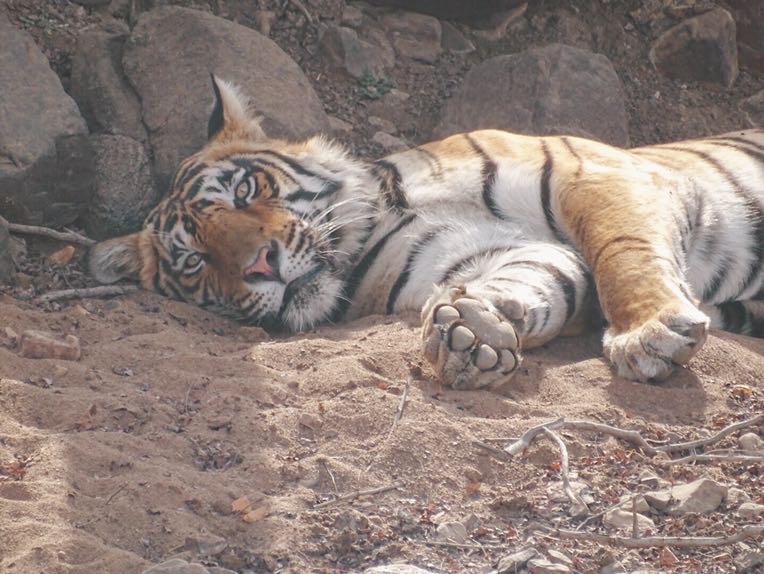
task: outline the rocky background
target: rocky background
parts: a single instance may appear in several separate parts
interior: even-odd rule
[[[647,386],[616,379],[602,359],[597,336],[558,342],[528,354],[523,370],[502,395],[440,390],[418,352],[416,319],[373,318],[280,341],[147,292],[118,300],[41,303],[45,291],[89,284],[81,264],[83,248],[9,231],[7,222],[73,229],[98,239],[133,231],[164,192],[177,162],[203,144],[211,99],[210,72],[240,85],[263,116],[267,132],[290,138],[328,132],[368,159],[458,131],[492,126],[531,134],[574,133],[627,147],[764,125],[764,3],[753,0],[614,0],[521,2],[517,0],[375,0],[368,3],[337,0],[0,0],[0,284],[0,388],[0,572],[138,572],[171,557],[181,560],[151,572],[202,573],[186,561],[202,563],[212,572],[355,572],[379,564],[389,568],[375,572],[756,572],[764,561],[760,537],[713,550],[629,550],[553,539],[532,529],[575,526],[585,532],[628,533],[635,519],[641,535],[719,535],[764,521],[762,468],[743,464],[668,466],[601,435],[567,436],[578,490],[592,509],[589,518],[571,517],[559,479],[559,454],[550,442],[529,449],[527,457],[507,462],[474,445],[493,436],[517,436],[530,426],[564,415],[639,428],[656,441],[702,435],[762,411],[763,342],[729,335],[713,336],[691,367],[661,386]],[[760,421],[729,436],[720,446],[736,452],[762,452]],[[343,493],[393,484],[400,488],[351,503],[320,505]],[[409,368],[416,374],[399,428],[389,430]],[[403,561],[426,568],[418,571],[388,564]]]

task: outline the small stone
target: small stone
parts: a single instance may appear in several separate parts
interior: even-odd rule
[[[20,353],[22,357],[39,359],[52,358],[64,360],[78,360],[81,355],[80,343],[78,338],[73,335],[67,335],[62,339],[54,333],[32,330],[27,330],[22,335],[20,341]]]
[[[758,517],[764,515],[764,504],[759,504],[752,502],[745,502],[741,504],[737,510],[737,514],[742,518],[750,519]]]
[[[0,333],[0,345],[4,346],[8,348],[13,348],[17,345],[18,341],[18,334],[10,327],[5,327]]]
[[[336,132],[349,132],[353,130],[353,126],[352,124],[334,116],[329,116],[329,124],[331,131]]]
[[[342,12],[341,19],[341,25],[356,28],[362,25],[363,19],[363,12],[357,6],[351,5],[345,5]]]
[[[747,492],[739,488],[735,487],[731,487],[728,491],[726,499],[726,504],[728,508],[734,508],[745,502],[751,501],[751,498]]]
[[[212,534],[207,534],[202,538],[196,539],[195,542],[197,546],[198,552],[201,556],[216,556],[222,553],[227,548],[228,544],[225,538]]]
[[[255,343],[270,340],[270,335],[265,330],[259,327],[249,326],[241,326],[237,331],[239,338],[245,342],[250,343]]]
[[[306,413],[303,413],[299,418],[299,424],[312,430],[315,431],[319,430],[323,426],[323,421],[317,416]]]
[[[410,12],[398,11],[385,15],[381,21],[392,39],[392,43],[398,55],[430,63],[434,63],[441,52],[441,25],[439,20],[431,16]]]
[[[403,140],[385,132],[377,131],[371,139],[378,144],[387,152],[392,153],[408,149],[407,145]]]
[[[478,483],[483,481],[484,479],[483,473],[476,469],[472,467],[467,467],[464,471],[464,475],[469,481]]]
[[[532,574],[565,574],[571,571],[569,567],[563,564],[558,564],[543,558],[534,558],[527,563],[527,569]]]
[[[636,497],[636,511],[640,513],[650,512],[650,506],[643,495],[639,494]],[[632,499],[636,496],[628,494],[620,497],[619,507],[630,512],[631,512],[633,507]]]
[[[573,560],[563,553],[559,551],[552,549],[548,549],[547,553],[549,560],[555,563],[562,564],[571,568],[573,567]]]
[[[662,491],[657,491],[645,492],[644,497],[645,501],[652,507],[658,510],[663,511],[667,509],[672,500],[671,490],[664,490]]]
[[[368,123],[374,127],[391,134],[397,133],[397,128],[394,123],[388,120],[372,115],[367,118]]]
[[[764,449],[764,441],[756,433],[750,432],[744,434],[739,437],[738,442],[740,448],[744,450],[755,451]]]
[[[606,512],[603,517],[603,523],[610,528],[618,530],[632,531],[633,527],[633,520],[634,516],[631,511],[627,511],[620,507],[616,507]],[[641,514],[636,513],[637,523],[637,529],[639,534],[643,534],[647,530],[655,531],[655,524],[651,519]]]
[[[674,502],[669,509],[669,513],[675,515],[683,515],[689,513],[701,513],[710,512],[718,508],[727,493],[727,487],[710,479],[702,478],[691,483],[683,485],[676,486],[671,489],[671,495],[674,500]]]
[[[534,548],[527,548],[502,557],[499,561],[497,568],[498,574],[514,574],[522,570],[528,562],[538,556],[539,556],[539,552]]]
[[[464,524],[460,522],[445,522],[437,526],[436,533],[439,540],[460,544],[465,543],[468,539],[468,533]]]
[[[656,489],[664,485],[668,482],[662,479],[652,471],[646,469],[641,472],[638,478],[639,482],[647,487],[652,489]]]

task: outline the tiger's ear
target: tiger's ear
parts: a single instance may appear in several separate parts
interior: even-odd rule
[[[241,139],[257,141],[267,139],[260,125],[260,118],[255,116],[250,112],[248,99],[242,95],[237,87],[230,83],[211,75],[215,99],[214,106],[208,121],[208,141],[225,142]]]
[[[90,273],[99,283],[110,284],[122,279],[139,280],[144,263],[140,247],[140,232],[107,240],[96,244],[89,251],[88,264]]]

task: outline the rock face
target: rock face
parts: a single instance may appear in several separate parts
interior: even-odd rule
[[[74,102],[64,91],[58,78],[30,36],[14,27],[0,14],[0,83],[3,93],[0,103],[0,213],[12,221],[51,225],[69,224],[78,216],[92,193],[92,170],[86,133],[86,126]]]
[[[725,9],[718,8],[686,20],[663,33],[655,42],[650,52],[650,60],[659,72],[671,78],[691,81],[714,82],[730,87],[738,76],[738,69],[735,22],[730,14]]]
[[[328,129],[328,120],[314,91],[296,63],[268,38],[248,28],[209,14],[184,8],[164,7],[142,14],[124,47],[123,70],[141,100],[143,122],[148,130],[153,151],[155,176],[159,188],[164,190],[179,162],[202,146],[206,139],[206,127],[212,96],[209,71],[240,86],[244,93],[251,95],[251,105],[264,116],[263,126],[267,134],[277,137],[302,137]]]
[[[609,60],[604,56],[557,43],[543,48],[528,50],[522,53],[491,58],[471,69],[465,77],[459,90],[445,105],[441,120],[435,131],[437,137],[483,128],[503,129],[520,133],[540,135],[565,134],[590,137],[621,146],[628,146],[628,125],[621,84]]]
[[[147,141],[147,133],[142,123],[140,102],[123,74],[121,61],[123,46],[128,36],[108,34],[103,32],[87,32],[78,37],[77,48],[72,61],[71,91],[92,133],[121,134],[142,142]]]
[[[102,239],[116,235],[125,234],[138,230],[151,209],[159,200],[152,181],[149,159],[142,144],[128,137],[117,135],[96,135],[90,137],[95,156],[95,192],[92,203],[84,217],[85,226],[89,235],[96,239]]]

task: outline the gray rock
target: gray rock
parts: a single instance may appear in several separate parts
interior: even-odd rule
[[[438,525],[436,531],[438,540],[447,541],[461,544],[466,542],[469,537],[467,530],[464,524],[460,522],[445,522]]]
[[[671,494],[673,502],[668,510],[669,513],[675,515],[681,515],[689,513],[701,513],[710,512],[716,509],[724,499],[727,493],[727,486],[718,483],[710,479],[702,478],[688,484],[675,486],[671,490]]]
[[[751,501],[750,495],[745,491],[739,488],[735,487],[730,487],[727,493],[726,500],[726,504],[727,508],[733,508],[737,507],[742,503]]]
[[[0,212],[10,221],[56,226],[71,223],[77,218],[92,194],[93,169],[86,137],[87,129],[74,101],[65,93],[57,75],[51,69],[47,60],[29,35],[15,28],[0,14],[0,83],[3,93],[0,103]]]
[[[344,69],[353,77],[360,78],[366,74],[382,75],[395,65],[395,54],[387,40],[380,36],[373,37],[375,41],[361,38],[355,30],[341,26],[330,26],[322,35],[320,41],[320,48],[323,56],[330,64]]]
[[[7,226],[7,222],[4,218],[0,217],[0,284],[9,283],[12,279],[15,272],[15,267],[13,259],[11,255],[11,237]]]
[[[758,434],[751,432],[739,436],[738,444],[742,450],[756,451],[764,449],[764,442]],[[764,91],[760,93],[764,101]]]
[[[754,551],[756,550],[748,552],[741,557],[735,560],[736,574],[752,574],[756,572],[761,572],[758,568],[764,564],[764,551]]]
[[[504,556],[500,558],[497,568],[498,574],[514,574],[524,568],[530,560],[540,556],[539,552],[534,548],[527,548]]]
[[[566,574],[571,572],[570,568],[566,565],[552,562],[544,558],[534,558],[527,563],[527,569],[532,574]]]
[[[672,495],[671,490],[664,490],[660,491],[652,491],[644,493],[644,498],[650,506],[658,510],[663,511],[667,509],[671,503],[672,499]]]
[[[547,553],[549,560],[555,563],[563,564],[569,567],[573,567],[573,560],[563,553],[559,551],[552,549],[548,549]]]
[[[198,563],[191,563],[178,558],[174,558],[161,563],[144,570],[142,574],[237,574],[233,571],[225,568],[215,567],[209,569]]]
[[[83,219],[88,234],[97,240],[130,233],[139,229],[151,209],[159,201],[159,195],[154,186],[148,156],[142,144],[128,137],[117,135],[97,135],[91,137],[95,158],[96,175],[95,180],[95,193],[91,204]]]
[[[665,32],[654,42],[649,55],[651,61],[658,71],[670,78],[692,81],[714,82],[730,87],[738,76],[738,70],[735,23],[728,11],[718,8],[688,19]]]
[[[603,517],[603,523],[611,529],[633,531],[633,513],[620,507],[616,507],[607,511]],[[637,531],[641,534],[648,530],[655,530],[655,524],[651,519],[637,512]]]
[[[620,146],[628,146],[628,126],[621,83],[608,59],[602,55],[564,45],[554,44],[546,47],[533,49],[517,54],[499,56],[486,60],[469,71],[457,93],[446,103],[441,120],[435,132],[438,137],[483,128],[494,128],[529,134],[567,134],[591,137]]]
[[[93,133],[121,134],[142,142],[147,141],[147,134],[142,122],[140,102],[126,78],[122,69],[122,52],[127,36],[118,34],[108,34],[98,31],[81,33],[77,40],[77,48],[72,59],[71,93]]]
[[[453,19],[472,20],[485,17],[524,4],[527,0],[481,0],[477,2],[467,2],[463,0],[369,0],[373,4],[398,7],[430,15],[447,20]]]
[[[398,56],[405,57],[431,63],[435,62],[442,50],[441,45],[441,24],[435,17],[409,12],[400,11],[388,14],[382,18],[382,24],[390,36],[394,48]]]
[[[372,141],[378,144],[388,153],[394,153],[408,149],[409,147],[404,141],[399,138],[385,132],[377,131],[372,137]]]
[[[446,51],[461,54],[472,53],[475,49],[475,45],[457,29],[454,25],[444,20],[441,24],[441,47]]]
[[[341,17],[341,24],[353,28],[359,27],[363,22],[364,14],[360,8],[351,4],[349,4],[344,6]]]
[[[742,518],[749,519],[756,518],[764,515],[764,504],[759,504],[752,502],[744,502],[739,506],[737,510],[737,514]]]
[[[391,564],[389,565],[376,566],[364,570],[364,574],[432,574],[431,571],[420,568],[412,565],[404,564]]]
[[[631,493],[620,497],[619,507],[630,512],[631,512],[634,504],[635,501],[636,504],[636,511],[639,513],[649,512],[650,506],[646,500],[645,496],[641,494],[632,495]],[[636,495],[636,499],[634,502],[632,500]]]
[[[328,130],[328,121],[321,104],[309,82],[295,62],[272,41],[256,31],[204,12],[179,7],[164,7],[142,14],[124,46],[123,69],[141,102],[143,122],[149,131],[154,160],[154,171],[158,189],[165,189],[176,167],[181,160],[199,149],[206,140],[206,129],[212,95],[210,80],[207,71],[212,71],[219,77],[237,84],[250,97],[251,106],[263,116],[263,129],[273,137],[301,137]]]

